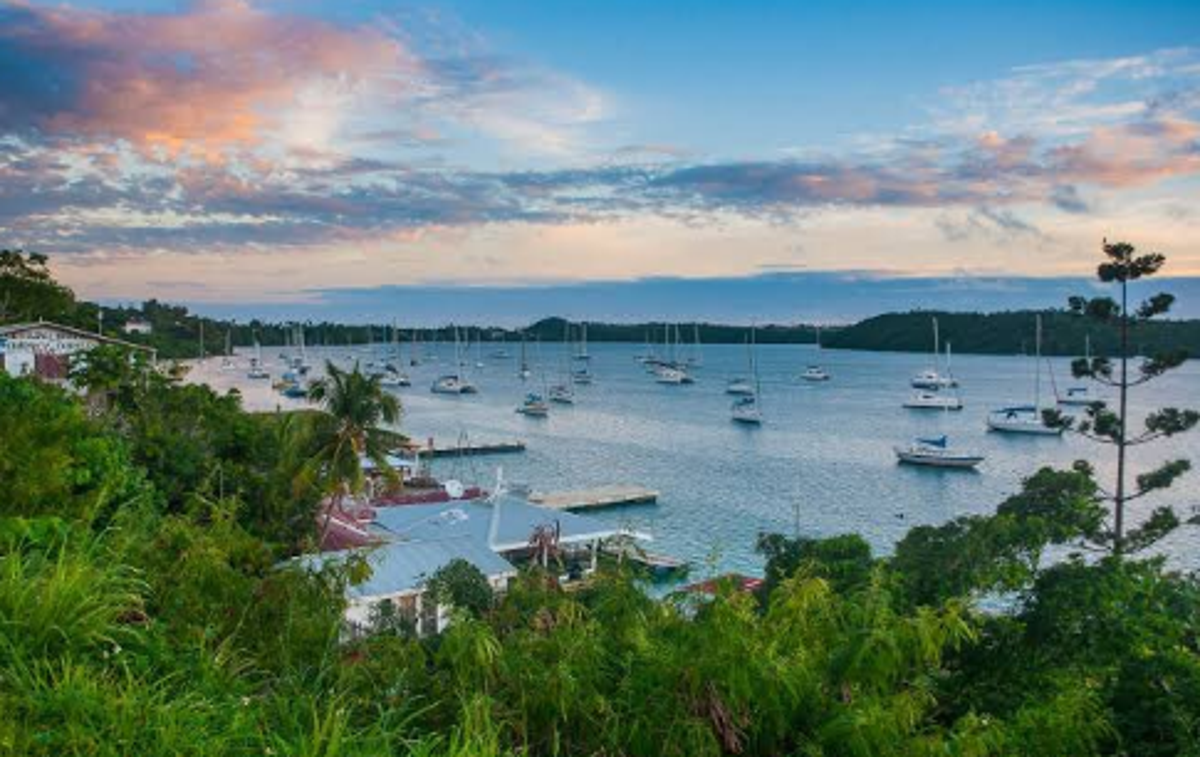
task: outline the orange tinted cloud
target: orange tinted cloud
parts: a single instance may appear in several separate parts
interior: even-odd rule
[[[216,160],[227,150],[261,145],[280,124],[283,114],[297,105],[300,94],[316,86],[347,92],[368,82],[382,82],[392,88],[416,74],[420,63],[395,40],[369,27],[344,28],[312,18],[264,13],[243,0],[208,0],[177,14],[121,14],[65,8],[50,9],[14,3],[0,5],[0,42],[26,60],[7,93],[0,94],[0,127],[36,129],[42,133],[97,139],[125,139],[143,151],[161,150],[169,156],[188,154]]]

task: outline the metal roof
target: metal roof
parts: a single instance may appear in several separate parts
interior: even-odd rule
[[[564,544],[581,543],[623,535],[641,538],[645,537],[588,517],[536,506],[522,499],[510,495],[488,500],[459,501],[380,508],[376,510],[375,526],[384,538],[423,540],[454,538],[471,539],[501,553],[526,547],[536,528],[558,524],[560,531],[559,541]],[[493,526],[493,513],[497,519]]]
[[[74,336],[152,353],[157,352],[154,348],[74,327],[60,324],[49,321],[36,321],[38,322],[18,323],[0,326],[0,337],[10,337],[22,332],[42,328],[46,328],[63,332]]]
[[[298,560],[305,569],[317,569],[329,564],[345,561],[352,555],[365,555],[372,570],[370,578],[358,585],[346,587],[349,598],[360,599],[388,596],[421,590],[425,584],[438,570],[456,559],[462,559],[473,565],[490,578],[501,576],[515,576],[518,572],[509,562],[491,550],[484,544],[462,539],[445,539],[432,541],[397,542],[345,551],[306,555]]]

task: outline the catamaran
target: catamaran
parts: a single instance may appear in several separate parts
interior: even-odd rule
[[[750,371],[753,383],[753,391],[749,394],[737,397],[732,404],[730,410],[732,422],[749,425],[761,425],[763,421],[760,400],[761,388],[759,380],[755,352],[755,343],[754,330],[752,327],[749,345],[749,353]]]
[[[987,418],[988,429],[1000,432],[1033,435],[1062,435],[1063,428],[1050,426],[1045,423],[1041,401],[1041,349],[1042,323],[1040,313],[1036,318],[1034,403],[1030,405],[1020,405],[1007,407],[992,411]]]
[[[986,458],[979,454],[954,450],[949,446],[947,436],[943,435],[938,437],[917,438],[909,447],[895,447],[895,453],[900,463],[937,467],[964,469],[973,469]]]

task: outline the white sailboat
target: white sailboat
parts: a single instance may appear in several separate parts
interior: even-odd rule
[[[728,394],[738,396],[746,396],[753,395],[755,390],[753,379],[746,376],[736,376],[728,380],[725,391]],[[753,369],[754,359],[751,349],[750,342],[750,336],[748,335],[745,340],[747,351],[747,370],[752,373]]]
[[[947,436],[943,435],[939,437],[918,438],[908,447],[894,447],[899,463],[936,467],[960,469],[972,469],[979,465],[985,458],[979,454],[954,450],[949,446]]]
[[[1002,408],[992,411],[987,418],[987,425],[990,430],[1006,433],[1049,436],[1063,434],[1063,428],[1045,425],[1041,403],[1041,339],[1042,329],[1040,313],[1036,318],[1034,403],[1030,405],[1019,405]]]
[[[940,378],[947,382],[942,387],[921,389],[916,390],[902,405],[905,409],[928,410],[962,410],[964,405],[956,389],[957,383],[947,369],[945,373],[939,374]],[[947,342],[947,356],[951,353],[950,346]],[[947,357],[947,366],[949,365],[949,358]]]
[[[569,362],[568,354],[570,342],[570,326],[568,321],[564,326],[564,338],[562,355],[562,378],[560,382],[550,387],[548,393],[549,401],[561,404],[574,404],[575,394],[572,384],[572,373],[569,369]]]
[[[225,345],[224,354],[221,365],[221,371],[227,371],[235,370],[237,366],[233,358],[233,353],[231,341],[231,332],[227,330],[225,341]]]
[[[265,368],[263,362],[261,345],[256,336],[255,341],[255,355],[251,358],[247,378],[254,380],[270,379],[270,374]]]
[[[534,392],[529,392],[522,403],[516,408],[516,412],[529,417],[536,417],[540,418],[549,416],[549,406],[541,394]]]
[[[1086,385],[1077,385],[1067,387],[1065,394],[1058,396],[1057,403],[1062,406],[1089,406],[1098,400],[1091,395],[1090,388]],[[1085,358],[1090,366],[1091,363],[1090,344],[1090,335],[1085,335]]]
[[[590,361],[591,357],[588,351],[587,328],[587,323],[583,321],[580,325],[580,330],[581,338],[578,352],[574,356],[574,360],[584,362]]]
[[[740,396],[735,399],[730,408],[731,420],[736,423],[755,426],[763,424],[763,416],[761,406],[761,387],[758,374],[755,351],[754,329],[752,327],[749,345],[750,361],[750,369],[753,382],[753,392],[749,394]]]
[[[431,387],[431,392],[439,394],[474,394],[478,392],[478,388],[466,376],[463,370],[464,362],[462,358],[460,336],[456,326],[454,331],[455,339],[455,360],[458,372],[444,375],[436,378]]]
[[[532,374],[528,364],[527,349],[527,343],[526,334],[522,331],[521,340],[520,364],[518,372],[518,377],[522,380],[528,379]]]
[[[801,375],[801,380],[812,382],[821,382],[830,380],[831,376],[823,367],[816,365],[809,365]]]
[[[933,334],[933,366],[922,371],[912,377],[910,384],[913,388],[920,389],[934,390],[957,387],[958,383],[953,377],[940,371],[941,350],[938,320],[935,316],[932,320]]]

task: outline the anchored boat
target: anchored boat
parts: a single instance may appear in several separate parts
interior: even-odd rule
[[[909,447],[896,447],[895,452],[900,463],[938,467],[964,469],[974,468],[984,460],[983,455],[967,452],[957,451],[949,447],[947,437],[943,435],[939,437],[925,438],[917,438]]]

